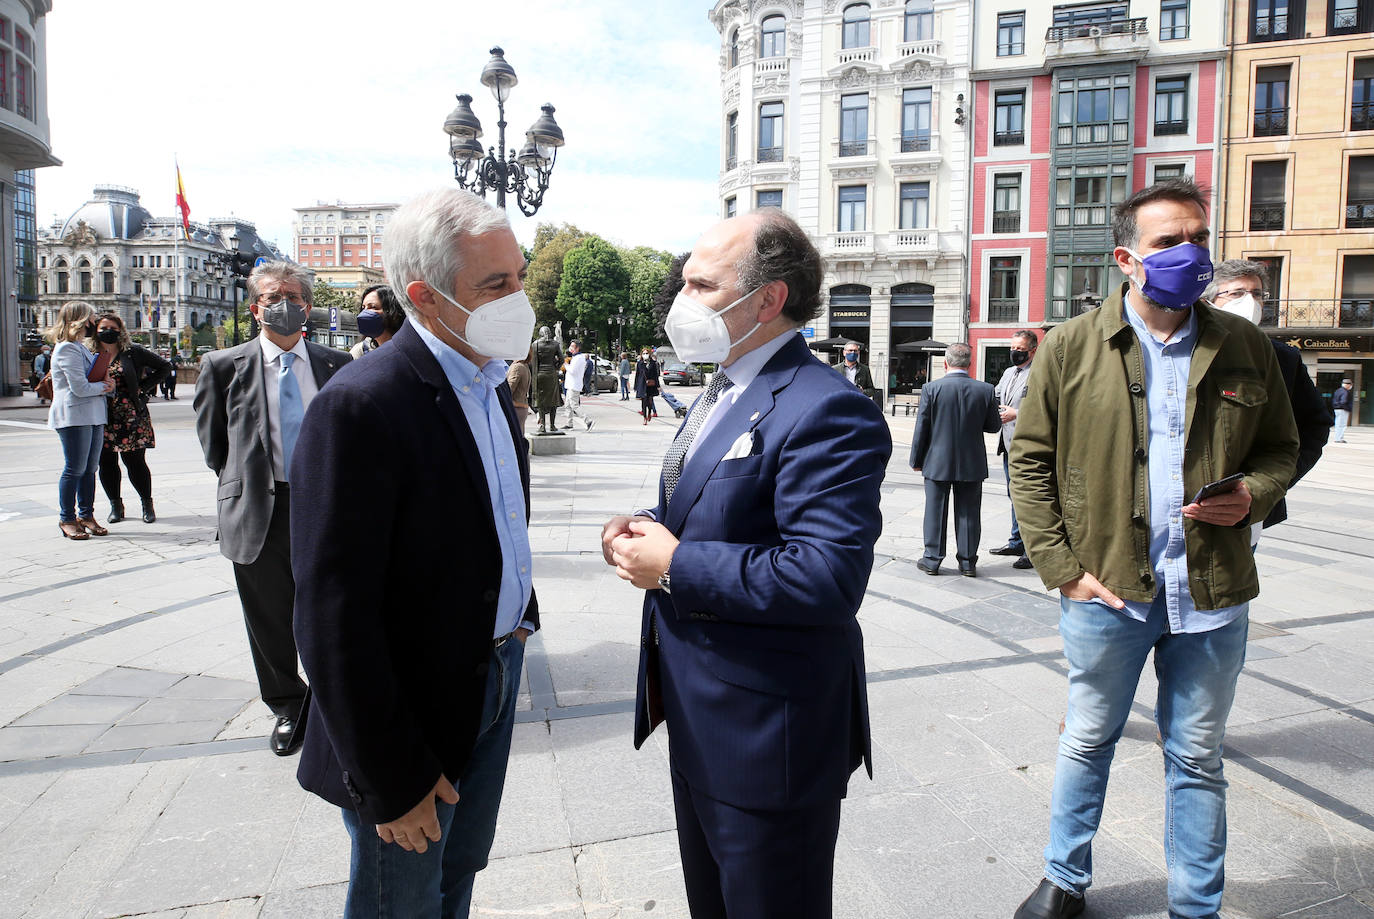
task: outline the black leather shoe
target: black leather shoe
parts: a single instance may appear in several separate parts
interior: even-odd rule
[[[939,574],[939,569],[938,565],[934,566],[930,565],[924,560],[917,561],[917,567],[926,574],[934,576]]]
[[[1068,919],[1079,915],[1085,910],[1085,897],[1073,895],[1056,886],[1047,879],[1043,879],[1033,894],[1024,901],[1014,914],[1014,919]]]
[[[296,753],[300,748],[303,742],[305,733],[305,718],[303,713],[296,716],[286,715],[278,716],[276,725],[269,738],[270,746],[273,752],[279,756],[288,756]]]
[[[156,522],[156,515],[152,501],[150,499],[142,502],[142,521],[149,524]]]
[[[1022,556],[1013,563],[1012,567],[1021,570],[1031,570],[1034,566],[1027,556]]]
[[[124,520],[124,506],[122,501],[111,501],[111,511],[107,519],[107,523],[118,523]]]
[[[1003,546],[989,550],[991,555],[1004,556],[1020,556],[1024,553],[1023,549],[1008,544]]]
[[[960,574],[966,577],[976,577],[976,565],[971,565],[967,566],[960,566]]]

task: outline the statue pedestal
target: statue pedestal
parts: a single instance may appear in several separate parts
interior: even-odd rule
[[[568,432],[560,435],[547,434],[543,435],[534,435],[529,437],[531,455],[570,455],[576,453],[576,438]]]

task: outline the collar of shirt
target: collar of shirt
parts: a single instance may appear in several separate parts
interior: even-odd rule
[[[948,368],[945,375],[948,376],[959,374],[960,375],[969,376],[968,371],[965,369]]]
[[[260,333],[258,337],[261,345],[265,362],[271,364],[277,363],[281,355],[285,352],[265,335]],[[297,366],[309,367],[310,363],[308,350],[303,335],[289,351],[297,356],[298,360],[293,366],[293,372]]]
[[[1123,297],[1123,308],[1124,317],[1134,330],[1141,341],[1148,345],[1152,343],[1158,348],[1186,343],[1196,334],[1197,327],[1196,312],[1193,308],[1189,308],[1187,317],[1177,330],[1167,340],[1161,341],[1153,335],[1145,325],[1144,321]]]
[[[452,387],[461,396],[469,392],[468,387],[478,382],[484,382],[493,389],[499,386],[505,379],[507,367],[504,361],[492,358],[479,371],[474,363],[441,340],[421,323],[413,322],[413,326],[440,365]]]
[[[785,332],[738,357],[731,365],[721,367],[731,381],[731,388],[723,392],[717,405],[728,399],[732,404],[738,397],[761,372],[771,358],[799,332],[795,331]]]

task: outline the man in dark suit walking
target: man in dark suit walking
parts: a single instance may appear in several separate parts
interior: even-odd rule
[[[523,289],[526,261],[503,212],[468,192],[450,188],[421,195],[399,208],[387,227],[386,275],[410,319],[387,345],[342,372],[313,404],[302,428],[296,469],[311,473],[293,492],[292,546],[297,575],[296,633],[313,700],[298,776],[301,786],[339,807],[353,845],[345,918],[468,916],[476,873],[486,865],[503,791],[527,635],[539,626],[528,532],[529,453],[506,381],[506,362],[527,355],[536,319]]]
[[[298,674],[296,645],[292,633],[294,585],[289,542],[289,466],[304,410],[335,372],[350,360],[349,354],[302,340],[302,331],[313,298],[309,275],[297,264],[281,261],[256,266],[248,281],[249,309],[263,330],[257,337],[234,348],[208,352],[202,360],[194,398],[197,434],[208,466],[218,476],[217,505],[219,551],[232,562],[263,702],[278,716],[269,744],[277,755],[289,755],[299,749],[306,685]]]
[[[946,350],[947,375],[922,388],[915,438],[911,447],[910,466],[923,475],[925,492],[924,553],[917,566],[927,574],[936,575],[946,553],[950,496],[953,491],[956,537],[956,556],[962,575],[976,577],[977,548],[981,535],[981,509],[982,483],[988,476],[987,453],[983,434],[998,432],[1001,424],[994,386],[968,377],[972,349],[966,343],[955,343]]]
[[[635,729],[636,748],[666,719],[679,843],[689,905],[694,919],[825,919],[831,915],[833,862],[842,800],[850,774],[870,756],[862,635],[855,617],[863,598],[882,521],[878,500],[892,441],[880,412],[859,390],[812,357],[797,329],[819,311],[820,258],[799,225],[780,211],[768,209],[720,223],[698,241],[683,269],[684,285],[664,324],[680,360],[718,362],[723,366],[694,405],[665,456],[657,507],[636,517],[615,516],[602,528],[603,555],[622,578],[645,590]]]

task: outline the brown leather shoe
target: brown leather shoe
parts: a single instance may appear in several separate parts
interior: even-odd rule
[[[79,523],[75,522],[59,522],[60,529],[64,537],[73,540],[85,540],[89,539],[89,535]]]
[[[94,518],[81,518],[76,522],[82,527],[91,535],[98,536],[108,535],[108,530],[97,522]]]

